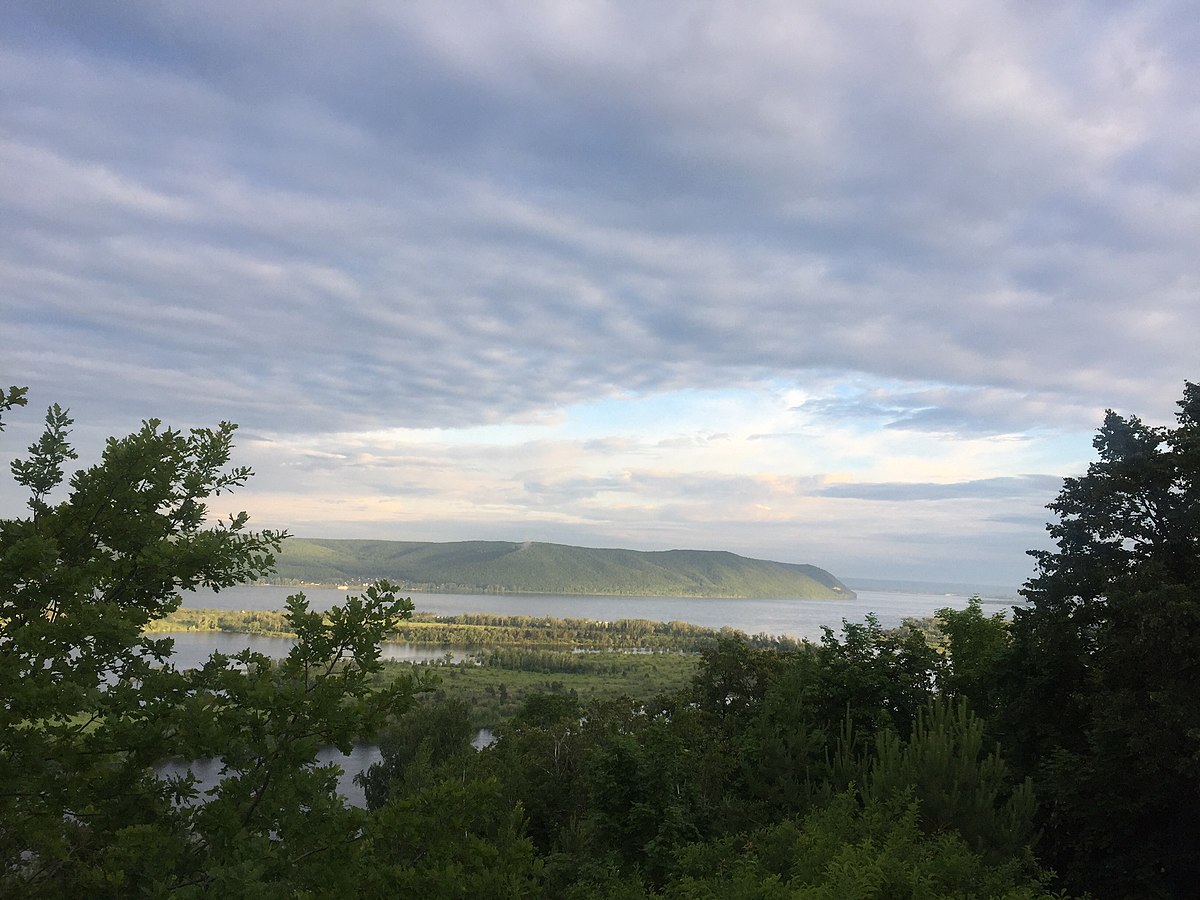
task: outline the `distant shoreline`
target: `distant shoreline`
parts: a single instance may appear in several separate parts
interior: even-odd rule
[[[807,598],[783,596],[732,596],[718,595],[627,593],[613,592],[525,591],[474,589],[458,585],[451,586],[399,584],[400,592],[473,596],[532,596],[611,597],[630,598],[634,597],[709,600],[775,600],[802,599],[834,602],[856,599],[858,590],[876,593],[914,594],[934,596],[969,596],[979,595],[984,603],[1021,602],[1020,588],[991,585],[972,585],[968,583],[946,583],[855,578],[843,580],[850,591],[843,596]],[[250,586],[279,588],[337,590],[354,593],[363,589],[372,582],[357,582],[352,584],[308,582],[292,584],[280,584],[269,582],[256,582]]]

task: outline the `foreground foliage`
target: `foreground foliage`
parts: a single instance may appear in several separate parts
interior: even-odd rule
[[[407,705],[412,693],[402,681],[383,692],[369,688],[369,678],[378,668],[378,641],[410,607],[383,584],[324,616],[310,612],[302,595],[289,600],[288,620],[299,641],[287,659],[278,664],[258,654],[214,655],[202,669],[180,673],[170,663],[171,641],[142,636],[147,623],[179,605],[178,591],[201,585],[216,589],[259,577],[271,569],[272,553],[285,534],[247,532],[244,513],[207,526],[207,500],[242,485],[251,473],[243,468],[227,469],[233,425],[181,434],[150,420],[135,435],[108,441],[100,463],[71,476],[64,499],[54,499],[73,453],[67,441],[71,419],[55,405],[47,413],[45,434],[13,468],[17,481],[30,491],[28,518],[0,521],[0,784],[0,883],[8,894],[61,897],[69,889],[115,896],[171,890],[233,896],[253,885],[288,894],[300,885],[327,888],[362,829],[363,812],[346,807],[333,793],[334,771],[315,762],[317,747],[348,743]],[[165,759],[221,756],[223,779],[202,797],[192,777],[158,777],[157,768]],[[22,404],[21,391],[6,394],[3,409]]]

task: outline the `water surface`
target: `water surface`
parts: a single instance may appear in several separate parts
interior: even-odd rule
[[[602,620],[643,619],[662,622],[679,621],[709,628],[730,627],[748,634],[764,634],[820,640],[823,625],[839,631],[843,619],[861,623],[869,612],[876,614],[884,627],[897,627],[905,617],[929,617],[941,608],[964,609],[968,599],[965,595],[862,591],[852,600],[773,599],[769,600],[522,594],[410,594],[418,611],[442,615],[477,613]],[[302,589],[267,586],[240,586],[216,592],[185,593],[183,606],[243,610],[283,609],[287,596]],[[313,609],[325,609],[344,601],[348,592],[329,588],[302,588]],[[1012,601],[998,602],[989,608],[1006,609]]]
[[[171,638],[174,643],[172,660],[178,669],[200,668],[214,651],[230,655],[249,649],[272,658],[285,658],[295,644],[295,639],[291,638],[221,632],[177,632],[150,635],[154,638]],[[450,662],[460,662],[467,658],[467,654],[434,646],[418,645],[396,642],[385,642],[381,647],[381,659],[415,662],[445,660],[449,654]]]

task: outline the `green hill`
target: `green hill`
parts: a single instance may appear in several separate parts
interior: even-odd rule
[[[676,550],[657,552],[586,548],[538,542],[517,543],[482,541],[439,543],[289,538],[277,560],[277,579],[288,583],[355,584],[385,577],[410,590],[517,593],[670,596],[710,598],[782,598],[853,599],[855,594],[831,574],[815,566],[752,559],[721,551]]]

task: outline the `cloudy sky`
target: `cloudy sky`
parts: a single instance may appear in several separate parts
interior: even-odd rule
[[[230,505],[301,536],[537,540],[643,549],[700,548],[820,565],[839,575],[1016,584],[1032,573],[1025,549],[1045,545],[1046,502],[1091,458],[1091,437],[1106,407],[1167,423],[1185,379],[1200,379],[1200,24],[1192,2],[574,2],[67,2],[10,0],[0,14],[0,382],[30,385],[30,402],[0,439],[9,457],[35,438],[39,410],[54,400],[72,408],[81,451],[154,415],[177,427],[240,422],[237,457],[258,475]],[[6,483],[0,513],[18,514],[22,498]]]

